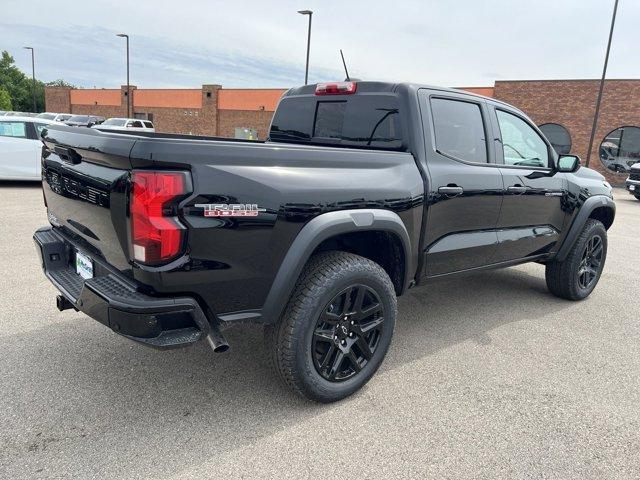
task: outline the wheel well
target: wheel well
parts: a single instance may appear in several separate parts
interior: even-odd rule
[[[365,257],[379,264],[388,274],[394,286],[397,295],[402,294],[405,271],[405,253],[400,239],[393,233],[382,231],[361,231],[345,233],[324,240],[312,253],[333,250],[345,251]]]
[[[615,214],[611,208],[602,206],[604,207],[599,207],[594,209],[591,213],[589,217],[593,219],[598,220],[603,223],[607,231],[613,223]]]

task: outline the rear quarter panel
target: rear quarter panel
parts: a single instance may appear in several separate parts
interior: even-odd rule
[[[368,208],[380,208],[392,210],[400,216],[415,246],[419,241],[422,215],[423,183],[412,155],[408,153],[280,144],[240,142],[174,141],[138,140],[132,151],[133,167],[190,168],[193,177],[194,194],[183,202],[183,221],[188,227],[188,262],[163,272],[134,268],[134,277],[164,293],[188,292],[197,293],[217,314],[261,308],[279,267],[294,238],[305,224],[318,215],[337,210]],[[195,205],[212,203],[255,204],[266,210],[256,217],[234,218],[205,217],[203,209]]]

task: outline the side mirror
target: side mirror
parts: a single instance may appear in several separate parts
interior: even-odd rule
[[[557,166],[556,170],[559,172],[572,173],[576,171],[580,168],[581,164],[580,156],[575,155],[560,155],[558,159]]]

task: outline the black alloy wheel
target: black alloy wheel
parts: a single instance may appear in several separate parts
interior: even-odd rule
[[[337,401],[354,393],[369,381],[383,362],[392,339],[397,311],[396,289],[387,272],[377,263],[369,259],[352,253],[340,251],[319,252],[310,258],[299,277],[290,299],[279,321],[265,327],[265,340],[270,354],[269,359],[275,373],[296,393],[311,400],[325,403]]]
[[[598,235],[595,235],[590,238],[586,244],[582,255],[582,259],[578,271],[578,283],[581,289],[587,290],[599,276],[604,251],[602,238]]]
[[[384,320],[384,310],[378,295],[370,288],[362,284],[350,286],[343,290],[332,299],[321,314],[316,323],[311,346],[312,350],[313,362],[317,372],[325,379],[332,382],[340,382],[348,379],[358,374],[367,364],[374,354],[378,345]]]
[[[595,219],[588,219],[578,237],[574,242],[565,258],[561,261],[555,259],[547,263],[545,272],[546,282],[550,292],[559,297],[570,300],[582,300],[588,297],[593,291],[600,279],[604,269],[607,253],[607,231],[603,223]]]

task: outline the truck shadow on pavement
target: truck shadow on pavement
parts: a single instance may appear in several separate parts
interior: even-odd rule
[[[44,464],[74,464],[76,478],[85,478],[98,472],[105,478],[117,475],[123,465],[130,465],[147,477],[168,476],[210,458],[247,447],[260,439],[352,402],[361,404],[364,396],[376,394],[371,384],[353,397],[335,405],[319,405],[297,398],[280,385],[269,369],[261,329],[249,325],[233,327],[227,331],[231,350],[224,354],[213,354],[204,342],[188,349],[160,352],[129,342],[80,314],[56,312],[53,305],[48,311],[28,311],[33,316],[45,316],[47,321],[41,328],[4,336],[5,381],[0,396],[8,421],[1,432],[5,453],[34,474]],[[379,375],[462,342],[490,343],[489,332],[505,324],[537,318],[569,307],[570,303],[553,298],[545,289],[543,271],[536,277],[518,269],[508,269],[433,284],[413,291],[399,300],[399,314],[392,347]]]

